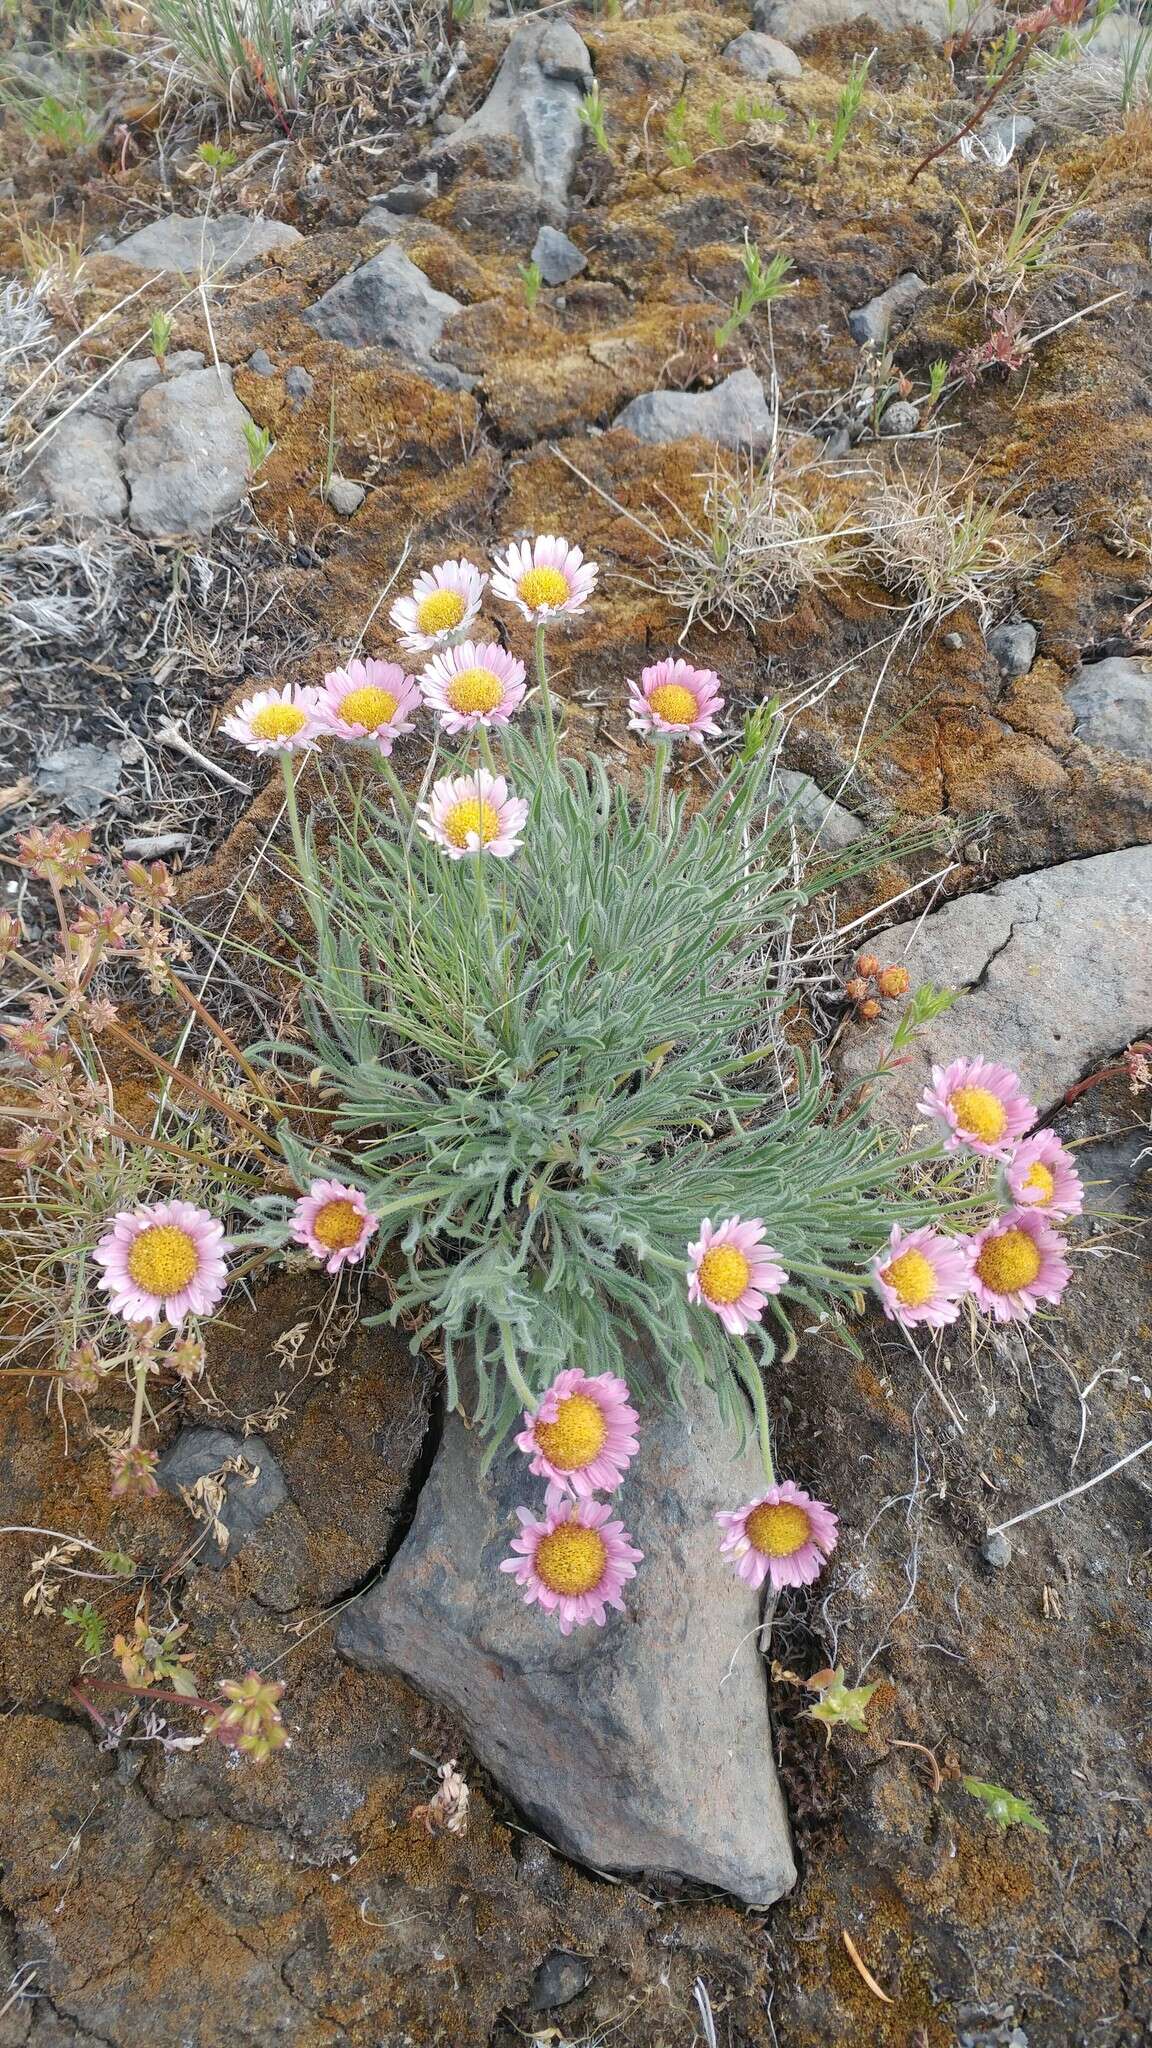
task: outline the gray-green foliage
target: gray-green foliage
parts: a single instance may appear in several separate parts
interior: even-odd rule
[[[421,836],[386,782],[350,779],[331,789],[323,835],[308,843],[316,940],[300,960],[304,1045],[264,1045],[262,1056],[313,1073],[330,1118],[328,1147],[316,1153],[280,1128],[285,1151],[302,1186],[314,1172],[337,1171],[361,1185],[381,1223],[374,1256],[386,1255],[396,1294],[390,1316],[442,1341],[452,1403],[462,1376],[483,1424],[504,1433],[527,1389],[539,1392],[561,1366],[626,1370],[635,1392],[654,1393],[626,1346],[643,1331],[669,1385],[694,1374],[731,1406],[736,1374],[758,1380],[750,1353],[686,1295],[687,1248],[705,1216],[760,1215],[790,1277],[763,1330],[792,1340],[792,1314],[821,1319],[845,1305],[894,1220],[925,1221],[925,1198],[909,1192],[908,1160],[874,1131],[860,1106],[832,1113],[818,1057],[789,1050],[783,1027],[792,992],[782,965],[795,917],[823,886],[875,858],[851,848],[840,868],[797,879],[789,815],[764,819],[770,749],[740,759],[700,810],[664,795],[660,752],[639,808],[600,766],[559,760],[521,728],[506,727],[501,744],[513,790],[531,801],[522,847],[512,858],[451,861]]]

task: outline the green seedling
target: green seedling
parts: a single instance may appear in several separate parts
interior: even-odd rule
[[[758,250],[746,240],[742,253],[744,280],[732,312],[724,323],[715,330],[714,340],[717,348],[723,348],[739,328],[755,310],[782,296],[794,287],[794,282],[787,280],[792,261],[779,252],[765,264]]]

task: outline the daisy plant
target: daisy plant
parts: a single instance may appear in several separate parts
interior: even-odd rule
[[[882,850],[858,844],[802,873],[789,811],[769,802],[775,747],[771,717],[760,712],[743,735],[726,715],[720,678],[677,658],[658,662],[621,690],[620,709],[647,743],[640,802],[600,764],[568,759],[548,668],[548,644],[597,594],[598,568],[558,535],[511,543],[486,574],[466,561],[428,570],[393,607],[393,624],[429,657],[419,683],[433,748],[414,798],[392,761],[325,745],[308,758],[314,810],[296,845],[313,928],[298,955],[300,1039],[264,1043],[248,1053],[317,1091],[320,1143],[284,1122],[277,1139],[308,1201],[362,1198],[372,1237],[297,1213],[293,1234],[318,1254],[345,1247],[388,1272],[391,1306],[377,1313],[442,1351],[450,1407],[465,1399],[495,1444],[515,1429],[534,1475],[580,1501],[616,1486],[635,1450],[641,1406],[694,1378],[712,1389],[730,1418],[753,1416],[774,1487],[764,1375],[778,1345],[791,1355],[799,1316],[843,1322],[896,1226],[913,1233],[966,1199],[962,1163],[945,1161],[932,1177],[908,1170],[944,1156],[940,1140],[907,1154],[857,1105],[830,1114],[830,1088],[816,1052],[790,1047],[788,1025],[800,1002],[787,970],[796,922],[817,895],[874,863]],[[670,775],[674,749],[690,760],[722,741],[691,801]],[[476,623],[484,602],[504,609],[510,652]],[[267,1242],[285,1225],[271,1198],[253,1229]],[[515,641],[531,630],[531,673]]]

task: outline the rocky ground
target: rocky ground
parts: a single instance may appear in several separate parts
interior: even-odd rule
[[[1115,113],[1116,21],[1100,28],[1089,88],[1027,72],[975,134],[909,177],[988,92],[987,56],[935,0],[756,0],[755,12],[651,4],[469,22],[405,70],[363,29],[336,46],[315,110],[293,127],[236,123],[232,165],[205,166],[187,120],[157,148],[157,112],[110,60],[105,134],[86,154],[8,149],[4,263],[25,278],[37,233],[86,255],[47,274],[48,334],[9,355],[10,505],[0,542],[0,629],[7,651],[0,855],[33,823],[89,817],[110,854],[167,838],[194,915],[213,926],[251,892],[287,914],[259,865],[278,803],[216,737],[219,714],[249,679],[314,680],[354,646],[391,655],[385,591],[394,575],[528,531],[564,531],[604,565],[603,593],[564,635],[558,678],[576,740],[632,769],[621,678],[673,644],[718,670],[736,707],[782,700],[786,755],[827,835],[890,833],[878,950],[965,994],[923,1044],[925,1059],[975,1047],[1018,1066],[1093,1183],[1066,1304],[1023,1340],[957,1332],[926,1365],[869,1310],[859,1359],[810,1331],[775,1389],[786,1466],[842,1510],[842,1550],[815,1597],[785,1596],[774,1623],[761,1753],[754,1611],[698,1611],[633,1685],[619,1726],[576,1670],[587,1746],[564,1666],[539,1681],[533,1736],[564,1797],[516,1773],[492,1687],[490,1621],[455,1616],[459,1652],[427,1691],[383,1671],[365,1632],[456,1531],[433,1522],[448,1446],[436,1373],[307,1274],[288,1272],[215,1328],[207,1382],[164,1418],[179,1477],[222,1456],[188,1429],[228,1430],[261,1477],[228,1497],[235,1541],[212,1559],[177,1495],[130,1509],[109,1500],[104,1453],[20,1376],[2,1379],[4,1524],[80,1534],[145,1561],[151,1597],[209,1673],[277,1663],[294,1746],[260,1770],[229,1768],[218,1750],[101,1739],[70,1691],[83,1663],[70,1628],[26,1598],[36,1539],[4,1534],[0,2048],[290,2042],[296,2048],[585,2042],[925,2048],[1133,2048],[1152,2037],[1148,1470],[1142,1463],[988,1545],[986,1530],[1106,1469],[1148,1437],[1147,1102],[1123,1070],[1063,1102],[1152,1027],[1148,619],[1152,588],[1152,116]],[[866,532],[813,581],[785,549],[745,603],[708,608],[691,541],[725,460],[745,501],[765,456],[817,536]],[[864,1730],[822,1731],[796,1678],[833,1663],[877,1687]],[[742,284],[743,245],[790,256],[794,289],[717,341]],[[413,1813],[453,1755],[472,1789],[468,1833],[429,1835]],[[770,1743],[790,1812],[799,1882],[770,1909],[764,1842],[776,1842]],[[562,1826],[575,1807],[638,1829],[637,1875],[618,1836],[584,1868]],[[1003,253],[1015,209],[1042,182],[1050,236],[1016,276]],[[999,1832],[963,1773],[1027,1796],[1048,1830]],[[828,999],[845,1084],[866,1072],[881,1041]],[[835,164],[829,142],[846,79],[873,51],[861,111]],[[994,544],[956,563],[967,499],[995,505]],[[668,1531],[667,1612],[697,1584],[690,1541]],[[153,312],[173,322],[163,366],[145,341]],[[606,148],[579,117],[595,81]],[[939,406],[926,402],[934,361],[953,365]],[[890,1106],[912,1114],[911,1067]],[[253,475],[252,426],[271,447]]]

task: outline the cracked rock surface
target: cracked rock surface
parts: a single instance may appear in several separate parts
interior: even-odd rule
[[[869,941],[884,959],[907,965],[914,986],[923,981],[962,990],[958,1000],[920,1035],[878,1099],[884,1115],[909,1124],[933,1064],[972,1054],[1021,1070],[1028,1093],[1043,1111],[1055,1105],[1070,1086],[1147,1030],[1152,1020],[1152,847],[1138,847],[1021,876],[948,904],[921,921],[893,926]],[[887,1019],[870,1030],[855,1028],[845,1041],[840,1064],[846,1082],[868,1076],[891,1034]]]

